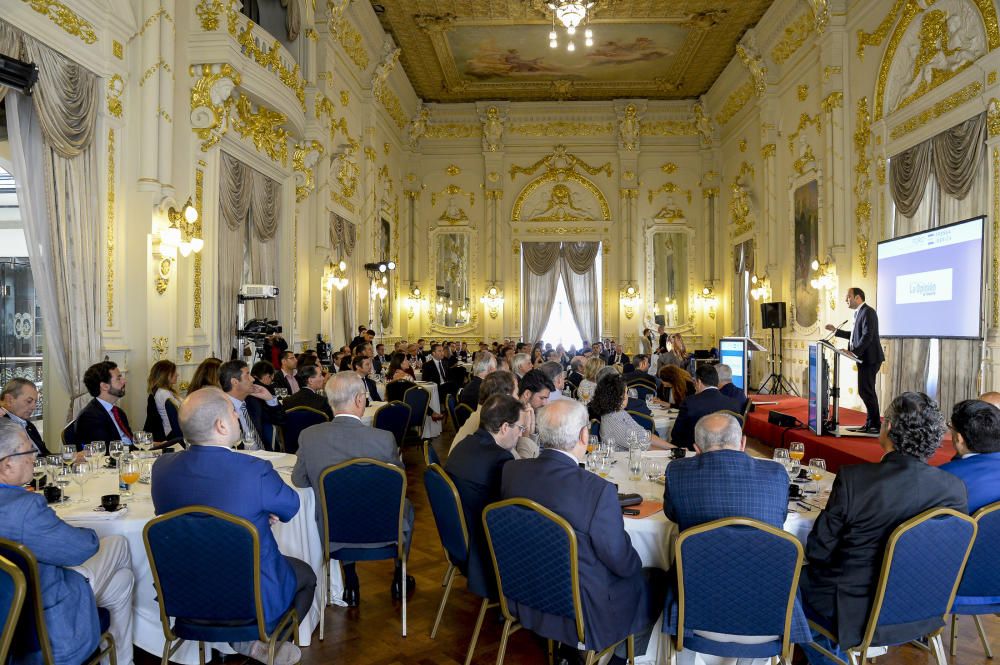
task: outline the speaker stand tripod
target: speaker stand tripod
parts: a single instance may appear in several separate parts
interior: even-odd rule
[[[781,353],[782,337],[781,327],[778,330],[778,342],[776,346],[775,341],[775,329],[771,327],[771,339],[770,360],[771,374],[763,381],[758,390],[758,394],[792,394],[798,397],[798,394],[794,387],[782,374],[782,366],[783,362]]]

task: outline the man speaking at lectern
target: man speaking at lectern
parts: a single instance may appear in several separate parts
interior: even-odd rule
[[[874,309],[865,303],[865,294],[860,288],[852,287],[847,290],[846,301],[850,309],[855,311],[853,331],[849,333],[829,324],[825,326],[828,331],[834,332],[837,337],[849,339],[848,349],[860,361],[858,367],[858,393],[867,410],[866,424],[862,427],[847,429],[857,432],[875,434],[879,433],[881,420],[875,384],[875,377],[885,357],[879,336],[878,318]]]

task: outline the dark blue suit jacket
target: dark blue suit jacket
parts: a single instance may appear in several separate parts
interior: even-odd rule
[[[670,441],[675,445],[693,450],[694,438],[694,428],[700,418],[715,412],[726,410],[732,411],[738,415],[741,411],[739,403],[723,394],[717,389],[708,388],[701,392],[686,397],[679,408],[679,412],[670,436]]]
[[[92,441],[103,441],[107,442],[122,439],[112,415],[100,403],[97,398],[93,398],[80,412],[77,416],[73,430],[73,444],[81,451],[83,445]],[[120,413],[126,427],[132,431],[125,411],[119,406]]]
[[[482,518],[483,509],[489,504],[501,500],[501,479],[504,465],[514,460],[512,453],[498,446],[492,435],[484,429],[480,428],[470,436],[459,442],[450,452],[444,468],[457,487],[462,504],[470,539],[469,561],[466,574],[469,590],[481,597],[496,598],[497,594],[495,576],[483,529]]]
[[[538,458],[515,461],[504,466],[501,493],[503,499],[519,497],[533,500],[566,519],[577,534],[581,599],[588,646],[605,646],[622,639],[635,629],[632,624],[638,608],[643,602],[644,586],[641,562],[625,529],[615,486],[598,476],[580,468],[572,458],[556,450],[544,449]],[[527,629],[574,646],[578,640],[574,621],[546,614],[511,602],[510,609]]]
[[[673,461],[667,467],[663,510],[668,519],[678,524],[679,531],[714,520],[730,517],[744,517],[759,520],[781,529],[787,516],[788,476],[783,466],[770,460],[754,458],[744,452],[732,450],[717,450]]]
[[[836,336],[845,339],[849,339],[849,349],[866,365],[880,365],[885,358],[880,339],[877,312],[864,302],[856,313],[854,326],[851,332],[839,330],[835,331]]]
[[[970,514],[989,504],[1000,501],[1000,452],[980,454],[951,462],[939,468],[960,478],[965,485],[968,492],[968,509]]]
[[[289,563],[279,551],[269,523],[269,516],[274,513],[282,522],[288,522],[299,511],[300,503],[298,493],[282,480],[269,461],[217,446],[190,445],[186,450],[161,457],[155,462],[152,471],[152,498],[156,515],[191,505],[207,505],[251,521],[258,530],[260,544],[262,597],[266,621],[270,622],[286,611],[292,603],[296,587],[295,574]]]
[[[745,392],[730,382],[726,384],[719,389],[722,394],[738,402],[740,407],[740,410],[736,412],[742,414],[742,410],[746,405],[749,398]]]

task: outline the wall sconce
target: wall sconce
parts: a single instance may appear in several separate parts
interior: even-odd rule
[[[408,310],[407,314],[408,319],[412,319],[419,311],[422,301],[424,300],[418,287],[414,287],[406,298]]]
[[[760,278],[756,275],[751,275],[751,287],[750,294],[754,300],[763,300],[766,302],[771,300],[772,292],[768,276],[766,274]]]
[[[826,261],[821,263],[818,258],[813,260],[810,266],[813,272],[810,282],[810,286],[814,289],[821,291],[826,291],[829,296],[829,303],[831,311],[836,309],[836,296],[838,288],[838,278],[836,268],[832,258],[828,257]]]
[[[716,316],[717,297],[712,288],[706,285],[702,288],[701,293],[695,296],[696,300],[700,301],[703,308],[707,310],[708,317],[714,320]]]
[[[391,260],[383,260],[375,263],[367,263],[363,266],[370,276],[370,294],[373,299],[377,297],[379,300],[383,300],[387,297],[388,291],[388,272],[396,269],[396,264]]]
[[[621,293],[621,302],[624,308],[624,312],[627,319],[632,319],[635,313],[635,309],[641,304],[641,298],[637,287],[632,284],[628,284]]]
[[[666,325],[668,327],[674,327],[678,325],[678,306],[675,300],[668,297],[664,299],[664,313]]]
[[[383,300],[387,297],[388,291],[387,284],[388,286],[388,279],[386,275],[382,275],[381,277],[373,277],[371,281],[370,292],[372,298],[378,298],[379,300]]]
[[[485,306],[491,319],[496,319],[504,303],[502,292],[496,284],[491,284],[487,289],[485,294],[480,298],[480,302]]]
[[[166,211],[169,226],[160,231],[160,244],[176,248],[182,257],[188,257],[192,252],[200,253],[204,246],[204,241],[200,236],[200,231],[196,224],[199,218],[197,209],[193,205],[190,196],[180,211],[171,205]]]

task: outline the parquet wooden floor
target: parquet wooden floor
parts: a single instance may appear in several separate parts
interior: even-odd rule
[[[423,464],[419,448],[407,448],[404,457],[407,467],[408,495],[415,508],[415,527],[408,568],[417,581],[417,590],[408,603],[408,638],[401,637],[399,602],[391,599],[389,589],[392,573],[392,562],[367,562],[357,565],[361,582],[361,605],[355,609],[329,607],[326,611],[326,636],[322,643],[314,632],[312,645],[302,650],[302,665],[324,665],[330,663],[357,665],[462,665],[479,607],[479,599],[466,592],[463,578],[456,579],[436,640],[431,640],[429,634],[443,590],[441,582],[447,566],[422,484]],[[512,665],[541,665],[546,662],[544,641],[525,631],[519,631],[509,641],[505,663]],[[951,663],[963,665],[986,665],[993,662],[985,658],[971,620],[963,619],[960,628],[959,652]],[[496,662],[501,627],[494,609],[487,616],[473,662],[477,665],[489,665]],[[893,648],[888,655],[878,659],[879,665],[935,665],[932,655],[910,646]],[[984,620],[988,635],[1000,652],[1000,619],[991,616]],[[436,448],[442,456],[450,446],[453,430],[446,425],[444,434],[436,442]],[[136,665],[155,665],[160,657],[136,650]],[[246,659],[237,655],[225,658],[227,665],[241,665]]]

